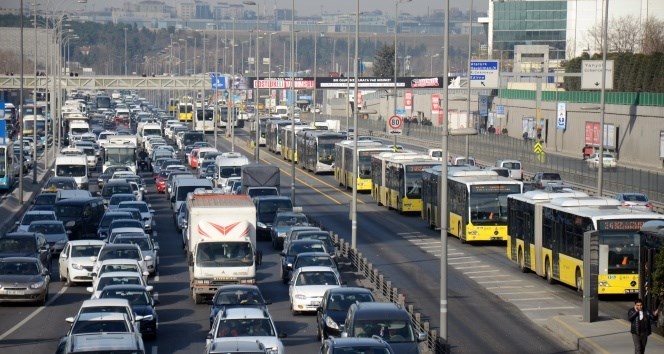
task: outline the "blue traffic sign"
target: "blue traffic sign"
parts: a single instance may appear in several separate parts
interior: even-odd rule
[[[477,69],[478,70],[498,70],[498,61],[471,61],[471,70]]]
[[[214,90],[224,90],[228,88],[227,80],[226,76],[220,73],[209,73],[209,74],[211,81],[211,88]]]

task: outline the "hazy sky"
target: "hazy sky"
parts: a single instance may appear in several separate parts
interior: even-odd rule
[[[295,0],[295,5],[297,13],[301,15],[319,15],[322,11],[326,13],[343,13],[354,12],[356,8],[356,0]],[[399,6],[399,12],[406,12],[416,15],[425,14],[433,9],[442,9],[444,5],[444,0],[413,0],[409,3],[401,3]],[[390,14],[394,12],[395,0],[360,0],[360,11],[370,11],[378,9]],[[97,10],[111,6],[119,7],[126,2],[138,2],[142,0],[88,0],[87,9],[90,10],[93,8]],[[254,0],[263,8],[267,9],[276,7],[279,8],[290,8],[292,4],[292,0]],[[469,8],[470,0],[450,0],[450,8],[454,7],[465,10]],[[486,11],[487,9],[489,0],[474,0],[473,7],[479,11]],[[241,4],[243,0],[202,0],[211,4],[219,2],[223,2],[231,4]],[[173,6],[184,0],[158,0]],[[72,0],[50,0],[50,7],[63,1],[65,2],[77,3]],[[19,0],[8,0],[17,4],[18,8]],[[2,0],[3,4],[7,0]]]

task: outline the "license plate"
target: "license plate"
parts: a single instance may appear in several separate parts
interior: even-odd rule
[[[626,289],[625,292],[625,294],[633,294],[638,293],[638,289]]]
[[[320,305],[320,301],[311,301],[310,304],[312,306],[318,306]]]
[[[7,290],[7,294],[10,295],[24,295],[24,291],[18,290]]]

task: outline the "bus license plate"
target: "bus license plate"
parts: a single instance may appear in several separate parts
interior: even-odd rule
[[[625,292],[625,294],[633,294],[638,293],[638,289],[626,289]]]

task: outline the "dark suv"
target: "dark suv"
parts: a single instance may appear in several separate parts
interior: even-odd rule
[[[278,211],[288,211],[292,210],[293,206],[291,199],[287,196],[259,196],[252,199],[256,207],[256,221],[257,237],[261,236],[265,238],[270,237],[270,231],[275,217]]]
[[[51,262],[52,254],[51,249],[45,237],[42,233],[32,232],[12,232],[0,237],[0,258],[13,257],[31,257],[38,258],[47,269],[51,270]]]
[[[377,337],[371,338],[339,338],[331,337],[324,341],[321,348],[320,353],[323,354],[350,353],[369,353],[367,352],[378,354],[395,354],[395,353],[387,342],[382,339]]]

